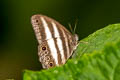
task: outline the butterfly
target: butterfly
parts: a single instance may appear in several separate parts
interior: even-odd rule
[[[66,62],[70,57],[73,53],[73,51],[77,48],[78,42],[78,38],[77,34],[73,34],[66,29],[65,27],[55,20],[51,18],[44,15],[38,14],[31,16],[31,21],[33,29],[35,33],[38,43],[38,51],[39,61],[41,62],[42,66],[44,69],[48,69],[53,67],[65,64]]]

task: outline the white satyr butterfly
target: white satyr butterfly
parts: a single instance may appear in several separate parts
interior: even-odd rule
[[[31,19],[31,21],[36,37],[38,41],[38,52],[39,60],[42,64],[43,68],[47,69],[53,67],[61,65],[66,63],[66,62],[73,53],[73,52],[76,48],[78,44],[78,37],[75,33],[74,35],[71,33],[63,26],[59,23],[53,19],[49,17],[43,15],[37,14],[38,15],[33,15]]]

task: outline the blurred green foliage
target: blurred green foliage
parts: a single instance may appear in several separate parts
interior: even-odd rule
[[[99,30],[87,37],[88,38],[83,39],[83,41],[87,41],[89,43],[83,43],[87,45],[80,44],[78,48],[77,49],[77,55],[74,55],[75,58],[73,59],[69,59],[67,63],[65,65],[58,67],[49,69],[49,70],[36,71],[32,71],[26,70],[24,73],[23,80],[119,80],[120,78],[120,42],[119,33],[120,35],[120,24],[112,24],[114,25],[109,25],[109,26]],[[81,54],[84,54],[82,57]],[[86,48],[88,49],[85,49]]]
[[[21,80],[22,78],[22,74],[21,74],[24,69],[37,70],[42,70],[41,65],[38,60],[37,51],[37,41],[34,34],[30,21],[30,17],[35,14],[43,14],[53,18],[58,21],[62,24],[68,29],[70,30],[67,23],[71,23],[73,28],[76,20],[77,18],[78,22],[76,32],[79,36],[80,40],[84,38],[95,31],[109,24],[118,23],[120,22],[120,0],[71,0],[0,0],[0,24],[1,22],[0,31],[0,76],[0,80],[9,79],[13,78],[17,80]]]

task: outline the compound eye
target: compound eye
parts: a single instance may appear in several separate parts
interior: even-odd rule
[[[42,50],[46,50],[46,47],[42,47]]]

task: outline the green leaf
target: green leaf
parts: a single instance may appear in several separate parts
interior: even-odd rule
[[[120,32],[120,24],[114,24],[106,27],[97,31],[81,41],[85,41],[80,43],[76,51],[77,52],[76,55],[74,55],[73,59],[68,60],[68,61],[65,65],[53,68],[47,70],[35,71],[25,70],[23,76],[23,80],[116,80],[120,79],[119,74],[120,76],[120,40],[119,36]],[[86,42],[88,43],[83,43]],[[85,53],[87,54],[84,54]]]
[[[92,34],[90,35],[86,38],[80,41],[80,43],[77,50],[76,51],[73,57],[76,58],[77,57],[81,57],[79,56],[83,55],[83,53],[90,53],[94,51],[99,51],[103,50],[103,46],[104,47],[106,43],[111,42],[117,41],[120,40],[120,36],[119,38],[120,32],[120,24],[114,24],[110,25],[102,29],[98,30]]]

